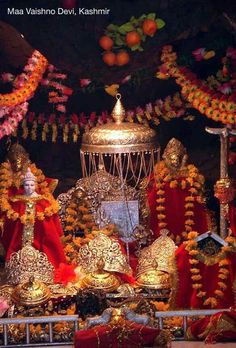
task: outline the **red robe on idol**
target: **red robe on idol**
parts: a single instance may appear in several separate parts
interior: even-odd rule
[[[66,259],[60,239],[63,233],[59,218],[57,214],[52,214],[54,215],[46,217],[42,220],[35,219],[34,228],[34,237],[33,246],[38,250],[44,252],[47,256],[51,264],[56,268],[58,267],[60,263],[66,263]],[[22,248],[22,237],[24,229],[24,225],[19,218],[15,220],[9,218],[2,212],[0,212],[0,218],[3,218],[4,223],[2,232],[0,237],[6,253],[6,260],[8,261],[12,253],[16,252]],[[19,200],[9,201],[13,210],[21,216],[25,213],[26,201],[19,198]],[[50,205],[49,201],[45,199],[41,195],[41,198],[36,200],[35,207],[35,212],[42,212]],[[18,196],[23,194],[23,188],[18,189],[14,187],[9,189],[9,198],[11,197]]]

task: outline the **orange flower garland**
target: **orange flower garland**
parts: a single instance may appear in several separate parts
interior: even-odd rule
[[[156,184],[157,194],[157,198],[156,200],[157,204],[156,209],[157,213],[158,225],[160,229],[168,228],[168,224],[166,219],[165,204],[165,193],[164,189],[166,184],[169,183],[169,188],[176,188],[187,189],[189,194],[185,197],[185,216],[184,231],[182,232],[182,236],[185,240],[188,232],[192,231],[192,227],[194,224],[194,214],[193,210],[194,206],[194,202],[204,203],[203,192],[204,178],[199,172],[197,168],[193,165],[188,165],[178,172],[178,178],[171,175],[169,170],[166,166],[165,162],[161,161],[155,165],[154,172],[154,176]],[[176,240],[177,244],[181,241],[181,237],[177,235]],[[173,240],[174,238],[173,234],[172,236]]]
[[[24,72],[24,76],[25,82],[20,87],[16,88],[13,92],[5,94],[0,94],[0,107],[4,107],[15,106],[24,102],[31,98],[33,94],[37,88],[47,67],[48,63],[47,59],[38,51],[34,51],[32,57],[28,60],[34,62],[34,67],[32,72],[25,74]]]
[[[67,209],[66,210],[66,223],[65,232],[74,232],[78,230],[78,229],[82,231],[85,235],[87,235],[91,232],[93,228],[97,228],[92,216],[89,212],[89,210],[84,203],[78,206],[78,205],[72,200]]]
[[[236,104],[234,99],[230,96],[226,96],[208,87],[206,82],[199,80],[196,75],[192,73],[189,69],[179,67],[176,62],[177,56],[175,52],[173,52],[172,46],[165,46],[163,49],[161,59],[164,64],[159,68],[161,69],[165,68],[166,72],[166,76],[175,78],[177,84],[181,86],[181,92],[183,96],[186,100],[191,103],[193,107],[206,116],[216,121],[220,121],[224,124],[236,125],[236,118],[235,114],[236,110]]]
[[[222,247],[220,253],[215,257],[210,257],[204,256],[202,261],[208,265],[212,265],[218,262],[219,263],[218,280],[218,285],[214,292],[215,297],[207,297],[206,291],[204,291],[202,281],[202,275],[200,274],[199,263],[201,259],[201,253],[199,249],[198,250],[198,245],[195,239],[198,235],[198,232],[192,231],[188,234],[188,240],[185,248],[188,252],[191,257],[189,261],[191,265],[191,270],[190,268],[192,283],[192,288],[196,290],[197,293],[197,297],[203,299],[203,306],[209,306],[214,309],[218,304],[218,300],[224,296],[224,291],[227,287],[225,282],[229,275],[229,268],[228,270],[229,262],[225,253],[235,251],[235,239],[230,236],[226,238],[226,242],[228,242],[229,246]]]
[[[0,172],[0,194],[1,198],[0,203],[0,211],[6,214],[7,218],[16,221],[14,220],[20,219],[21,223],[25,224],[27,219],[26,214],[21,215],[12,209],[10,201],[12,201],[8,194],[8,190],[14,183],[14,179],[10,164],[9,162],[6,162],[1,165]],[[48,186],[45,180],[45,176],[43,175],[41,170],[37,169],[35,165],[31,164],[30,167],[31,171],[35,176],[37,180],[37,184],[39,189],[39,191],[43,198],[49,202],[50,206],[46,208],[43,212],[37,212],[34,217],[39,220],[43,220],[47,217],[51,216],[58,212],[59,207],[57,201],[53,197],[49,190]]]

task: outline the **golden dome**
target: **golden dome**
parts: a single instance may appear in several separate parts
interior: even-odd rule
[[[97,153],[126,153],[144,151],[149,151],[159,148],[156,137],[156,132],[152,129],[145,125],[128,122],[124,122],[125,111],[120,100],[121,96],[117,93],[117,101],[113,110],[112,115],[115,122],[106,123],[106,124],[94,127],[89,131],[83,134],[81,148],[82,152]]]
[[[101,258],[97,260],[97,271],[86,275],[83,279],[82,282],[82,287],[94,289],[98,289],[102,290],[106,292],[110,292],[115,290],[119,287],[120,283],[118,279],[112,274],[111,274],[106,271],[104,271],[105,264],[104,260]]]
[[[168,273],[166,272],[155,270],[150,270],[145,273],[140,275],[137,279],[136,282],[137,285],[143,288],[156,289],[160,289],[158,290],[165,289],[169,289],[171,288],[170,281],[170,277]]]
[[[103,272],[105,273],[92,273],[88,274],[83,278],[82,283],[82,287],[84,288],[88,288],[93,289],[102,290],[106,292],[111,292],[115,290],[119,287],[120,283],[119,281],[114,275],[107,272]]]
[[[50,291],[46,285],[40,281],[39,280],[35,280],[33,276],[31,276],[27,282],[21,283],[17,285],[12,294],[12,299],[17,303],[22,304],[20,305],[35,306],[41,304],[45,302],[49,299],[50,295]]]

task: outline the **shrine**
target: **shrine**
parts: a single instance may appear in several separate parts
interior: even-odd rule
[[[2,0],[0,24],[0,347],[56,346],[81,348],[190,347],[224,343],[224,347],[236,347],[236,60],[236,5],[230,1],[163,0],[159,1],[92,1],[89,7],[86,1],[70,0],[40,0],[40,5],[24,0]]]

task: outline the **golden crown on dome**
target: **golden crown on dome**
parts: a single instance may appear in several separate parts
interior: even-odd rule
[[[156,132],[152,129],[145,125],[129,122],[124,122],[125,115],[125,111],[120,99],[121,99],[121,95],[117,93],[116,98],[117,100],[112,112],[112,115],[115,122],[107,123],[93,128],[89,131],[83,134],[81,150],[84,152],[97,153],[126,153],[144,151],[149,151],[158,148],[158,144],[156,138]]]

